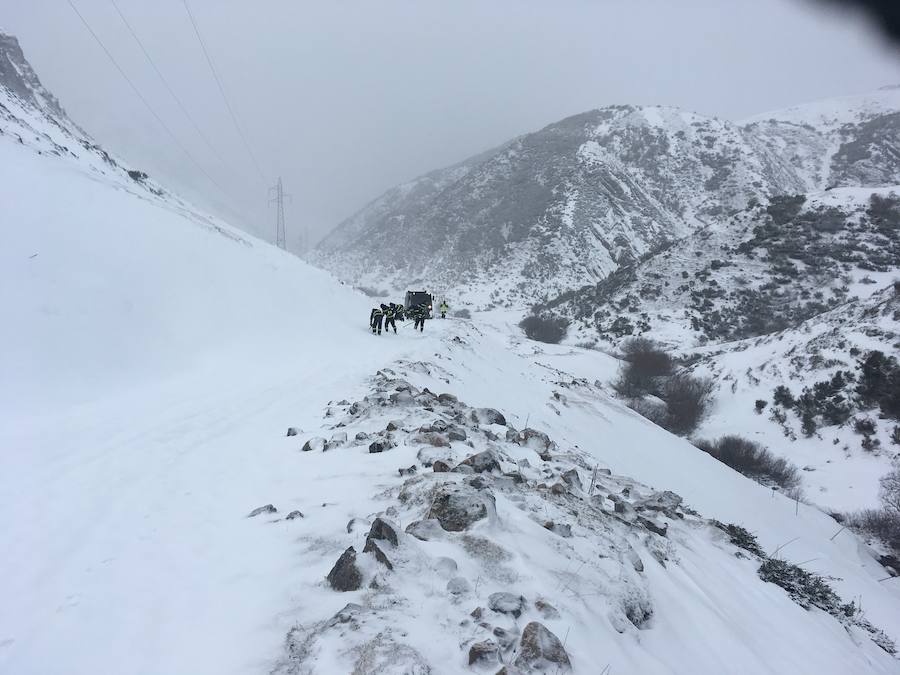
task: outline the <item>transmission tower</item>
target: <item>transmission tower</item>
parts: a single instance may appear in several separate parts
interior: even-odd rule
[[[270,205],[274,204],[276,208],[276,217],[275,240],[276,245],[282,249],[286,249],[286,236],[285,227],[284,204],[285,197],[291,201],[291,195],[284,193],[281,177],[278,177],[277,184],[273,187],[269,188],[269,193],[270,197],[269,202]]]

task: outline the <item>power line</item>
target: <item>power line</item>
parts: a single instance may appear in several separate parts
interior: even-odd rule
[[[66,0],[73,10],[115,67],[126,81],[144,105],[176,145],[193,164],[202,172],[204,176],[224,194],[228,194],[199,163],[178,139],[150,104],[111,53],[75,5],[72,0]]]
[[[209,139],[173,89],[151,56],[143,43],[136,33],[132,26],[122,12],[115,0],[109,0],[131,35],[140,48],[149,63],[173,99],[186,117],[191,123],[200,137],[211,151],[229,171],[234,171]]]
[[[215,67],[202,37],[197,23],[188,3],[188,0],[182,0],[192,25],[197,38],[217,85],[223,99],[236,129],[262,181],[265,182],[265,177],[249,143],[238,121],[235,113],[230,103],[223,84]]]

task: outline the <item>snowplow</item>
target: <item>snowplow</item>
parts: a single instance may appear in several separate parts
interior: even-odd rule
[[[428,309],[428,318],[433,318],[433,296],[426,291],[407,291],[404,303],[404,307],[408,309],[415,306],[424,304]]]

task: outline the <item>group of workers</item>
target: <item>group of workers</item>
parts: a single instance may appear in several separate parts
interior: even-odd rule
[[[372,308],[370,315],[370,327],[373,334],[381,335],[383,329],[386,334],[392,328],[395,334],[397,333],[396,321],[410,319],[414,321],[413,329],[423,332],[426,319],[431,318],[431,308],[424,303],[407,308],[400,304],[392,303],[386,304],[382,303],[379,307]],[[445,319],[449,307],[446,301],[442,301],[439,307],[441,318]]]

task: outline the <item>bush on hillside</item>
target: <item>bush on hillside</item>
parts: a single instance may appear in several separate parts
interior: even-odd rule
[[[623,345],[622,350],[626,362],[617,381],[613,385],[619,394],[628,397],[635,397],[656,391],[656,384],[660,378],[671,376],[673,369],[673,359],[655,343],[647,338],[637,337],[629,340]]]
[[[776,457],[767,449],[757,443],[735,435],[726,435],[715,441],[696,441],[697,447],[742,474],[764,484],[774,484],[785,490],[792,490],[800,486],[801,480],[800,470],[785,459]]]
[[[531,315],[522,320],[519,325],[523,330],[528,338],[538,341],[553,344],[558,344],[566,335],[569,323],[565,318],[546,314],[540,315]]]
[[[697,427],[710,406],[713,387],[713,382],[706,378],[700,378],[685,374],[678,374],[667,379],[664,385],[661,398],[665,401],[668,413],[668,430],[679,435],[686,435],[692,433]]]
[[[455,311],[452,316],[456,318],[471,319],[471,314],[470,310],[464,308],[459,310]]]

